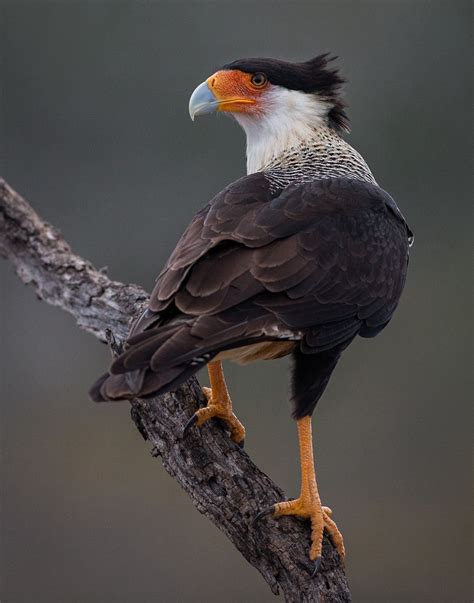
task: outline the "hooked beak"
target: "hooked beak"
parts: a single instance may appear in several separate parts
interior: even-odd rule
[[[227,71],[223,72],[218,72],[210,77],[196,88],[192,94],[189,103],[189,111],[192,121],[197,116],[218,111],[227,112],[240,112],[247,111],[250,106],[255,105],[256,100],[250,96],[242,93],[240,82],[233,71]]]
[[[193,121],[196,116],[212,113],[218,110],[219,102],[214,94],[209,87],[207,81],[205,81],[198,86],[191,95],[189,103],[189,110],[190,116]]]

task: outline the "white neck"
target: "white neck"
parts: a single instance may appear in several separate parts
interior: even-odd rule
[[[247,173],[250,174],[262,170],[276,158],[292,147],[297,147],[314,138],[318,128],[327,131],[329,104],[315,95],[274,86],[267,96],[265,103],[265,112],[254,115],[246,113],[234,113],[235,118],[245,131],[247,139]]]

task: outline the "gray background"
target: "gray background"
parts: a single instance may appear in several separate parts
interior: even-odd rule
[[[416,234],[408,282],[400,307],[390,326],[375,340],[359,340],[348,350],[317,410],[314,421],[317,465],[323,501],[333,507],[348,548],[347,567],[355,602],[470,601],[470,459],[468,234],[470,229],[469,131],[469,2],[297,3],[269,2],[3,3],[1,9],[2,173],[47,219],[60,228],[75,250],[99,266],[108,265],[110,276],[149,287],[193,213],[221,188],[244,173],[244,136],[230,118],[203,118],[192,124],[186,106],[192,89],[225,62],[243,56],[271,56],[300,60],[328,50],[340,55],[339,64],[350,81],[347,91],[353,130],[350,141],[368,160],[380,184],[394,195]],[[127,404],[94,406],[87,398],[86,389],[110,359],[106,348],[76,328],[71,318],[37,301],[4,263],[0,265],[2,284],[2,455],[1,602],[79,603],[174,601],[274,601],[266,585],[217,530],[194,509],[186,496],[149,454],[148,447],[132,425]],[[287,363],[280,361],[246,368],[230,366],[227,371],[235,405],[248,430],[247,449],[254,460],[292,496],[299,490],[296,430],[289,416]]]

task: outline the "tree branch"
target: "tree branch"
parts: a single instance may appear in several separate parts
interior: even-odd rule
[[[309,524],[291,517],[267,518],[253,525],[253,519],[259,511],[285,498],[282,490],[254,465],[246,453],[233,443],[218,422],[211,422],[190,432],[185,440],[181,439],[182,429],[197,407],[205,403],[198,381],[194,377],[176,391],[153,400],[137,401],[132,404],[132,417],[142,436],[151,443],[153,456],[161,456],[165,469],[188,493],[197,509],[223,531],[247,560],[261,573],[275,595],[281,587],[287,602],[329,602],[340,603],[351,600],[344,572],[336,552],[325,536],[322,567],[315,578],[311,578],[313,563],[309,560],[310,532]],[[142,288],[113,281],[89,262],[74,254],[59,232],[41,219],[28,204],[2,180],[0,180],[0,253],[12,263],[20,279],[33,287],[39,298],[72,314],[79,326],[105,342],[108,329],[120,343],[126,337],[131,321],[145,305],[149,295]]]

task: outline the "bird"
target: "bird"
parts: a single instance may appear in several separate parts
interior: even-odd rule
[[[246,133],[247,174],[225,187],[193,217],[158,277],[147,307],[133,326],[122,352],[91,388],[90,397],[96,401],[155,397],[174,389],[206,365],[211,386],[203,389],[208,404],[191,415],[182,435],[213,418],[221,419],[235,444],[243,446],[246,430],[234,413],[221,362],[229,359],[242,364],[290,356],[292,416],[296,422],[300,455],[301,490],[298,498],[275,503],[256,517],[295,515],[311,521],[310,559],[315,562],[315,574],[321,562],[323,534],[326,530],[342,561],[345,555],[344,541],[328,507],[322,505],[315,472],[312,433],[312,415],[344,350],[359,336],[371,339],[387,326],[398,304],[406,279],[413,234],[393,198],[379,186],[363,157],[344,139],[350,128],[343,93],[345,81],[329,52],[299,63],[270,58],[243,58],[224,65],[194,89],[189,102],[190,118],[220,112],[232,116]]]

